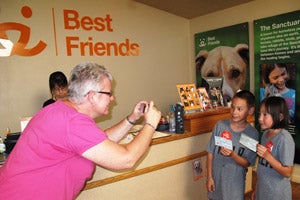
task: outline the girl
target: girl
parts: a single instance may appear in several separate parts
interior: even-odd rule
[[[261,100],[266,97],[273,96],[279,96],[283,97],[286,101],[289,110],[290,116],[290,122],[294,124],[295,106],[295,90],[287,87],[287,81],[290,79],[289,74],[287,70],[287,65],[283,63],[277,63],[273,64],[266,64],[261,66],[262,80],[265,85],[265,87],[264,88],[260,88],[260,94]]]
[[[295,148],[295,144],[291,135],[285,128],[288,126],[289,120],[289,112],[285,100],[281,97],[272,96],[264,99],[261,103],[260,109],[259,122],[262,130],[265,130],[261,139],[261,144],[257,144],[257,155],[259,156],[259,160],[257,170],[257,177],[258,177],[256,190],[256,194],[254,194],[252,200],[256,195],[256,200],[287,200],[292,199],[292,194],[291,189],[290,178],[292,171]]]

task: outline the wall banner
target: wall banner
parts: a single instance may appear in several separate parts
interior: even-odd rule
[[[299,129],[300,117],[300,113],[295,110],[299,110],[300,92],[295,92],[300,83],[300,10],[288,13],[261,19],[254,21],[254,43],[255,71],[255,92],[257,99],[257,108],[259,108],[259,102],[265,97],[273,95],[279,95],[285,98],[290,112],[290,122],[289,130],[295,140],[296,146],[296,151],[295,162],[300,164],[300,134]],[[255,125],[259,128],[258,124]]]
[[[222,91],[225,102],[231,100],[231,99],[238,89],[249,89],[249,40],[248,23],[243,23],[201,33],[194,34],[195,42],[195,49],[196,81],[197,87],[204,86],[203,77],[222,77]]]

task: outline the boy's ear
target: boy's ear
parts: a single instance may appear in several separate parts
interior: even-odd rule
[[[248,112],[249,115],[253,115],[255,110],[255,107],[252,106],[252,108],[251,106]]]

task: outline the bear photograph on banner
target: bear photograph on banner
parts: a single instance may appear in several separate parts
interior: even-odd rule
[[[195,34],[195,53],[196,81],[197,87],[206,87],[209,94],[211,89],[220,89],[222,94],[225,107],[231,100],[235,93],[239,90],[250,88],[249,71],[249,30],[248,23],[244,23]],[[218,86],[218,88],[211,88],[208,82],[215,82],[217,79],[221,82]]]

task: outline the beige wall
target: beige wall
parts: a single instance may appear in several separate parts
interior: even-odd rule
[[[154,100],[156,104],[163,112],[167,112],[168,105],[179,101],[176,84],[189,82],[193,75],[188,71],[190,50],[189,21],[183,18],[175,16],[129,0],[97,0],[82,1],[52,0],[41,1],[37,0],[26,0],[22,1],[0,0],[0,22],[18,22],[31,27],[31,34],[30,43],[26,46],[33,47],[40,40],[45,41],[48,45],[46,49],[36,56],[26,57],[16,55],[9,57],[0,57],[0,103],[0,136],[8,126],[14,133],[20,131],[19,117],[32,116],[41,108],[43,102],[50,97],[48,86],[48,76],[52,71],[60,70],[69,75],[71,69],[74,65],[84,61],[93,61],[106,66],[111,72],[115,79],[115,86],[114,91],[116,100],[111,113],[105,120],[99,121],[99,126],[104,128],[124,118],[131,110],[134,104],[140,100]],[[80,56],[78,52],[71,56],[66,56],[65,36],[79,36],[81,41],[87,41],[89,36],[95,41],[123,43],[127,37],[131,42],[140,44],[140,56]],[[77,30],[64,30],[63,15],[63,9],[76,10],[80,16],[99,17],[105,17],[108,13],[112,19],[111,26],[114,32],[105,32]],[[54,36],[52,16],[52,7],[54,10],[56,23],[58,50],[58,57],[55,53]],[[24,4],[32,8],[32,17],[28,19],[22,17],[20,11]],[[9,31],[10,40],[18,40],[18,34]]]

